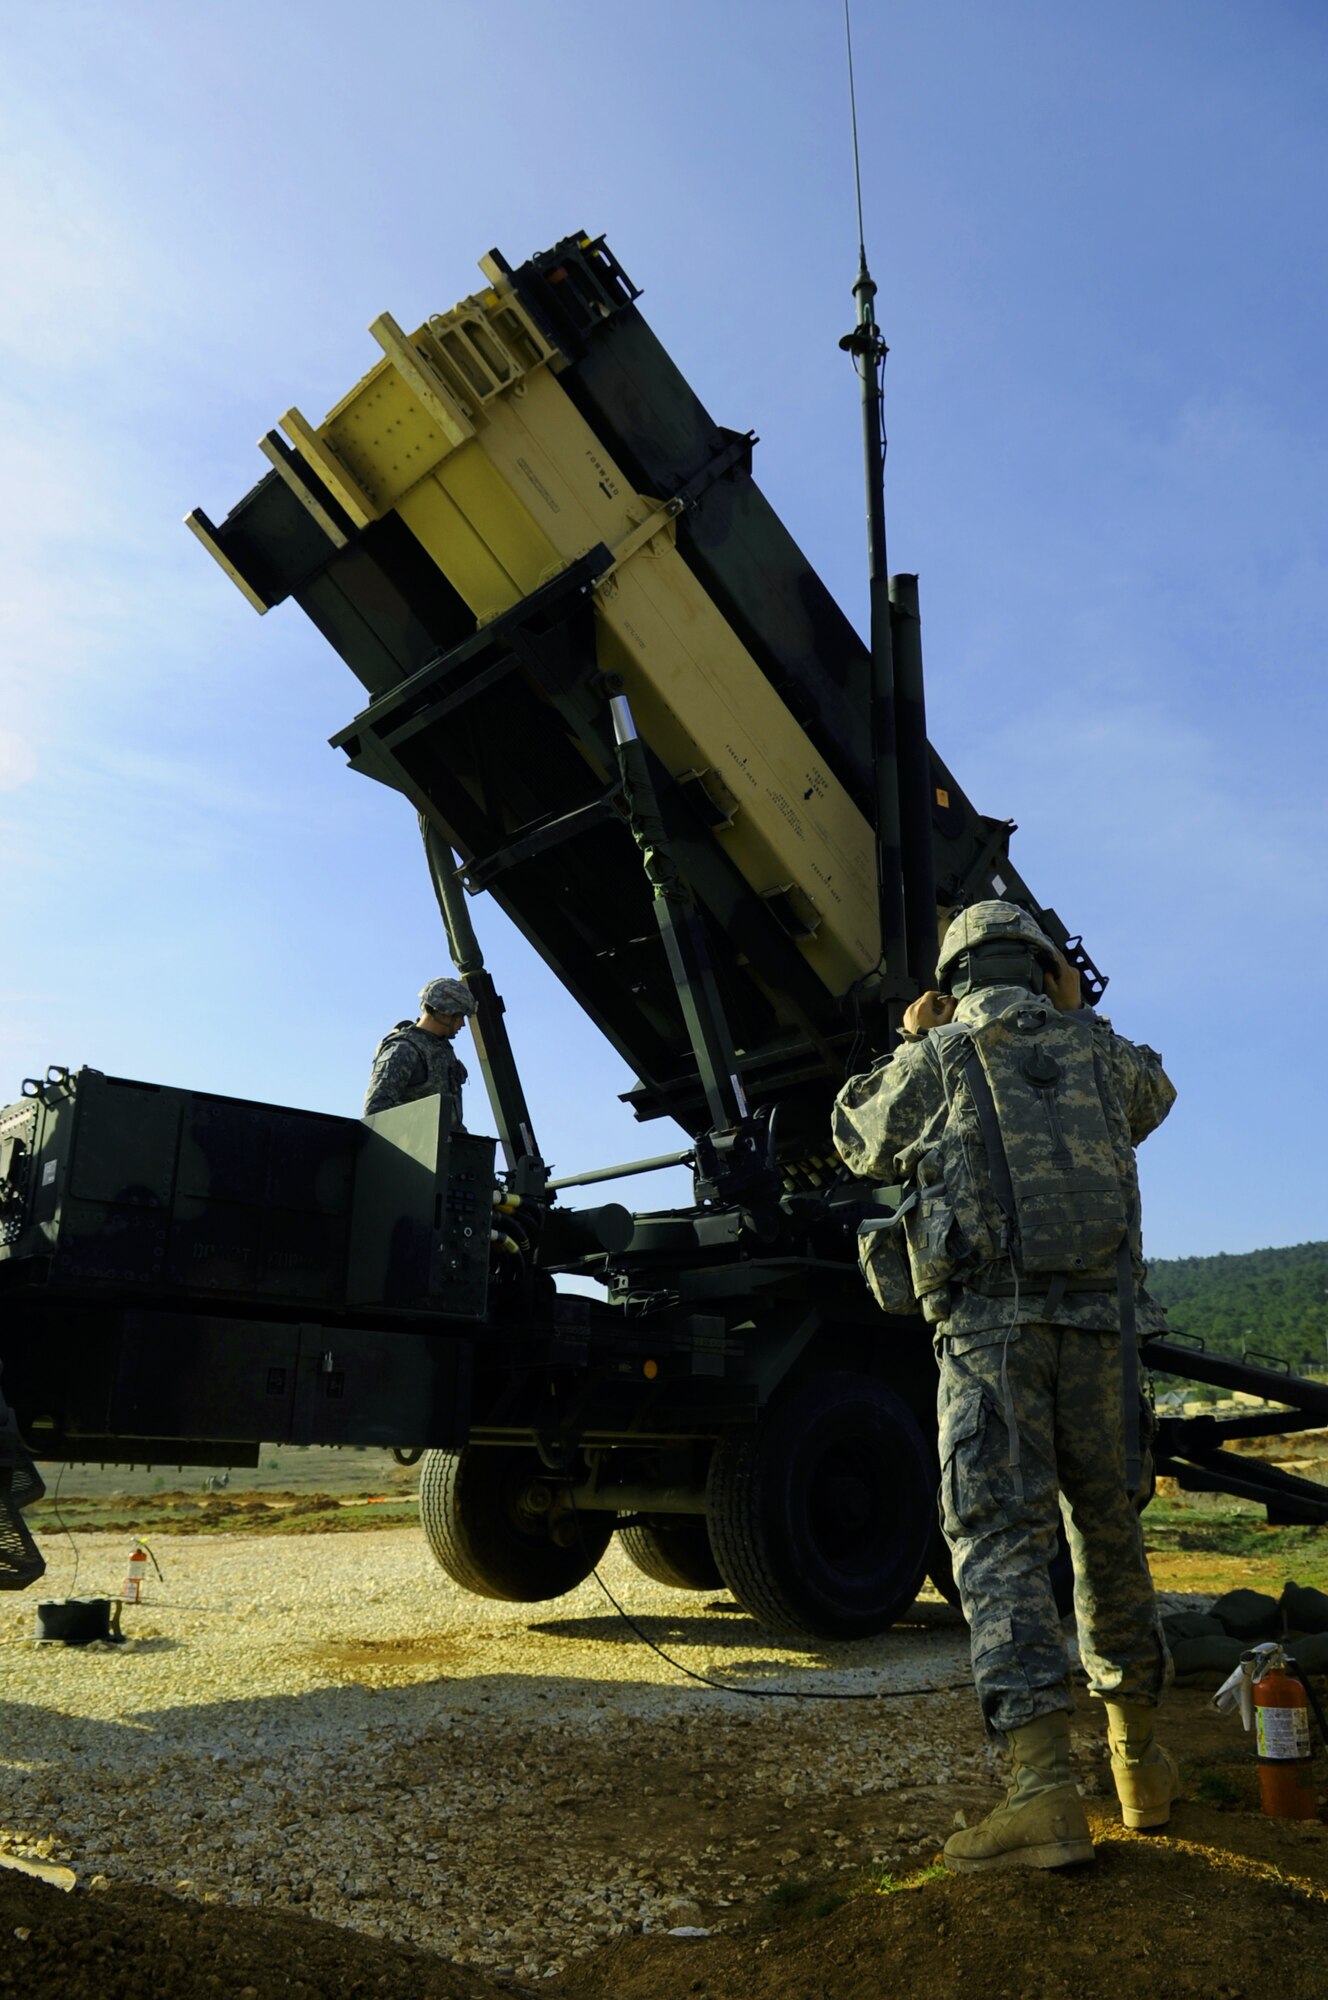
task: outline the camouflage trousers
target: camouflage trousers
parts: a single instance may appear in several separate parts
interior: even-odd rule
[[[1157,1704],[1170,1671],[1137,1512],[1126,1488],[1119,1334],[1042,1323],[1003,1328],[944,1337],[938,1342],[942,1521],[971,1638],[974,1679],[988,1730],[1001,1734],[1051,1711],[1071,1708],[1068,1658],[1048,1573],[1064,1518],[1074,1569],[1074,1603],[1081,1659],[1093,1695],[1129,1703]]]

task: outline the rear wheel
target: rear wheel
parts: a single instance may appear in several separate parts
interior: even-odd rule
[[[647,1515],[639,1525],[618,1529],[618,1538],[624,1554],[646,1576],[659,1583],[679,1589],[703,1591],[724,1588],[724,1582],[714,1556],[705,1519],[694,1515]]]
[[[421,1522],[434,1559],[455,1582],[476,1595],[519,1602],[537,1602],[559,1597],[582,1583],[604,1554],[613,1529],[613,1515],[556,1513],[556,1493],[534,1449],[525,1446],[467,1446],[457,1451],[429,1450],[421,1461],[419,1496]]]
[[[838,1371],[802,1381],[754,1430],[719,1440],[712,1457],[707,1493],[710,1542],[724,1582],[747,1611],[777,1630],[840,1638],[867,1636],[887,1629],[912,1604],[926,1572],[934,1505],[928,1450],[917,1422],[903,1402],[870,1377]]]

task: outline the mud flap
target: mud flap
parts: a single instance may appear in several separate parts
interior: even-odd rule
[[[22,1509],[43,1497],[46,1487],[20,1438],[14,1417],[0,1393],[0,1591],[22,1590],[39,1580],[47,1568],[23,1517]]]
[[[23,1517],[16,1482],[24,1480],[25,1469],[0,1464],[0,1591],[25,1589],[40,1579],[46,1567]],[[35,1499],[44,1488],[34,1471],[31,1475],[37,1486],[28,1496]]]

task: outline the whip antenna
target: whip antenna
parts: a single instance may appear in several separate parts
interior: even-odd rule
[[[874,315],[876,288],[867,264],[849,0],[844,7],[859,242],[859,267],[852,291],[858,308],[856,326],[838,343],[852,358],[861,386],[868,534],[871,674],[870,735],[872,757],[881,951],[885,974],[881,997],[897,1001],[913,994],[907,975],[908,956],[897,742],[895,683],[886,548],[883,476],[886,443],[883,422],[883,369],[888,349]]]
[[[856,325],[839,343],[851,356],[861,385],[866,480],[870,605],[870,734],[881,948],[884,975],[878,990],[897,1027],[902,1003],[931,982],[937,939],[932,771],[927,739],[916,576],[888,577],[885,536],[883,383],[887,346],[875,318],[876,287],[867,265],[850,7],[845,0],[845,22],[860,261],[853,291],[858,308]]]
[[[845,0],[845,21],[852,141],[856,191],[858,228],[860,251],[860,264],[865,270],[866,260],[859,148],[850,10],[849,0]]]

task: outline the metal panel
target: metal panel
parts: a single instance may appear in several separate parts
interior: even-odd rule
[[[431,1096],[375,1113],[364,1119],[350,1242],[346,1297],[351,1305],[380,1302],[397,1307],[428,1308],[442,1316],[479,1320],[484,1316],[488,1281],[495,1141],[490,1138],[447,1130],[447,1106],[441,1097]]]
[[[299,1340],[298,1329],[287,1325],[145,1312],[125,1314],[107,1413],[106,1430],[112,1434],[162,1438],[203,1437],[218,1441],[269,1441],[288,1436],[294,1407]]]
[[[156,1208],[169,1208],[175,1172],[181,1109],[180,1092],[88,1073],[80,1075],[76,1147],[68,1180],[69,1194],[80,1200]]]
[[[292,1443],[333,1445],[354,1443],[452,1448],[466,1442],[470,1423],[471,1348],[463,1341],[436,1334],[303,1329],[295,1406],[289,1436]]]
[[[363,1138],[360,1121],[132,1082],[82,1070],[15,1109],[10,1120],[28,1136],[10,1200],[9,1259],[52,1258],[43,1282],[68,1289],[119,1288],[140,1295],[244,1296],[258,1302],[328,1306],[342,1301],[356,1158]],[[22,1276],[33,1283],[37,1267],[30,1265]]]

